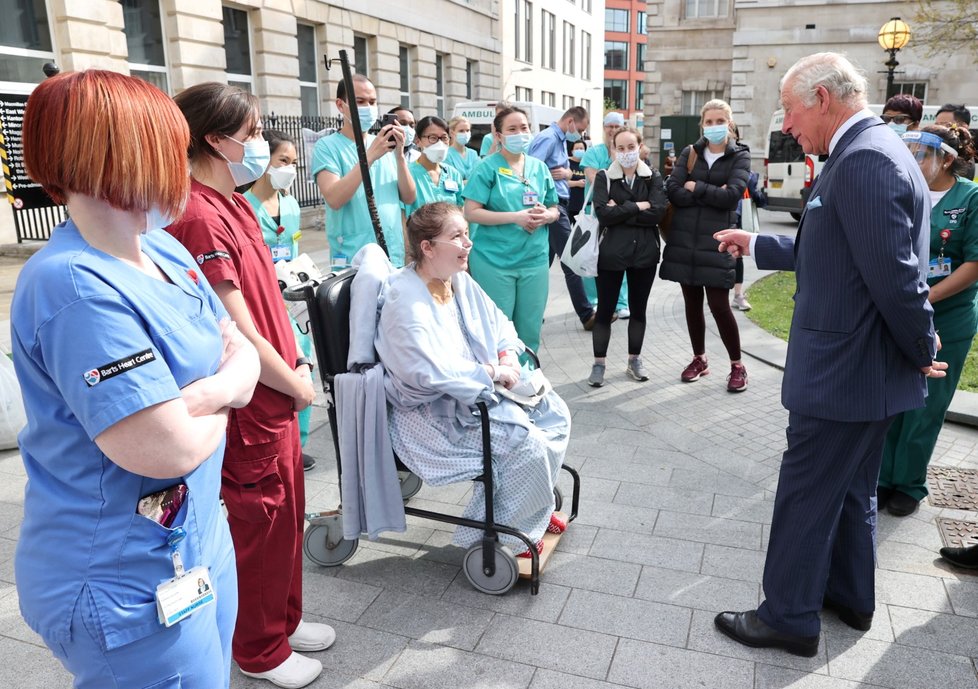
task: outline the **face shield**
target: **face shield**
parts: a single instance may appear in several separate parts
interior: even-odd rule
[[[937,135],[929,132],[915,131],[911,131],[903,134],[901,138],[915,158],[918,164],[923,163],[929,153],[935,153],[940,152],[954,158],[958,155],[956,150],[946,143]]]

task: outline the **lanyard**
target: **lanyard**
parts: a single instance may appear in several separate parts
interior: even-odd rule
[[[177,527],[169,534],[166,541],[171,553],[171,558],[174,568],[175,578],[179,578],[185,575],[185,570],[180,553],[177,549],[178,544],[186,538],[186,530],[182,527]]]

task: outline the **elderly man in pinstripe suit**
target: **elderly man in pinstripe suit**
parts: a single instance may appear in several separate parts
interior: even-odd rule
[[[876,486],[885,434],[895,414],[924,405],[927,376],[942,377],[946,365],[933,360],[939,345],[933,326],[925,275],[928,257],[930,203],[927,185],[915,161],[897,135],[866,107],[866,79],[845,57],[829,52],[804,57],[789,69],[781,83],[781,99],[785,114],[783,130],[796,138],[807,154],[830,154],[804,209],[796,238],[752,235],[733,229],[717,233],[721,251],[754,257],[759,268],[796,271],[797,287],[781,399],[790,414],[763,580],[765,600],[757,610],[719,613],[715,621],[720,631],[747,646],[781,648],[797,655],[813,656],[818,652],[821,608],[833,609],[848,626],[868,631],[875,607]]]

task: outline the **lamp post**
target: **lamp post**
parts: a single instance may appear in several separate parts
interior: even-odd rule
[[[532,67],[522,67],[522,68],[511,70],[504,83],[502,91],[504,100],[508,100],[510,99],[507,93],[507,88],[510,81],[515,73],[524,72],[529,72],[533,71]]]
[[[879,29],[878,40],[880,46],[889,53],[889,60],[883,64],[887,67],[887,81],[886,96],[884,100],[888,100],[894,93],[894,77],[895,69],[899,65],[895,54],[909,43],[911,32],[910,27],[898,17],[893,17]]]

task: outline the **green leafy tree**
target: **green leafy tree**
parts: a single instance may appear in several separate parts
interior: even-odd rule
[[[921,46],[930,57],[945,55],[970,54],[974,59],[978,59],[978,0],[919,0],[910,24],[912,32],[911,45]]]
[[[612,111],[619,110],[620,108],[618,102],[610,98],[606,97],[604,99],[604,105],[603,103],[605,113]]]

